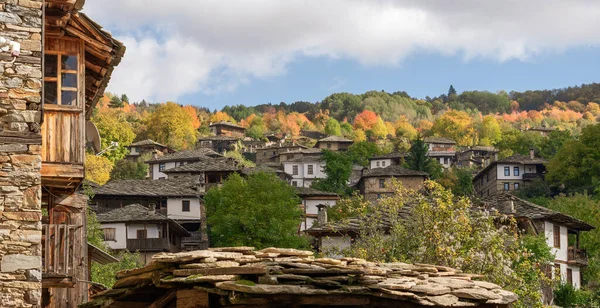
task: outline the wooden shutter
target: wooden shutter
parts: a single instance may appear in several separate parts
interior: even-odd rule
[[[137,239],[146,239],[147,237],[147,230],[137,230]]]
[[[573,286],[573,278],[572,269],[568,268],[567,269],[567,283],[572,286]]]
[[[114,228],[104,228],[103,231],[104,240],[107,241],[115,241],[116,235],[116,229]]]
[[[554,247],[557,248],[561,248],[560,235],[560,227],[558,226],[554,226],[553,231]]]

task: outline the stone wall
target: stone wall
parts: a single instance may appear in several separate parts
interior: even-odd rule
[[[42,72],[41,64],[42,50],[41,30],[42,26],[42,2],[33,0],[0,0],[0,36],[19,42],[21,46],[21,56],[13,63],[6,63],[11,60],[8,52],[0,52],[0,286],[0,307],[39,307],[41,300],[41,266],[42,261],[41,234],[41,140],[39,136],[41,102]]]

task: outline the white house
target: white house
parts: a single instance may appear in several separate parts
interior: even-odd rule
[[[321,156],[303,156],[289,160],[282,163],[284,172],[291,177],[290,184],[295,187],[310,187],[314,180],[326,178],[326,174],[324,172],[325,162]]]
[[[584,249],[581,248],[579,238],[580,232],[593,230],[594,227],[580,220],[565,214],[557,212],[516,197],[508,193],[500,193],[482,199],[482,202],[486,208],[493,208],[504,214],[513,216],[519,223],[519,229],[524,230],[532,234],[543,234],[549,247],[551,247],[552,253],[556,256],[551,266],[560,274],[563,281],[571,285],[577,289],[581,287],[581,268],[588,266],[588,259]],[[573,242],[569,245],[569,235],[573,236]]]
[[[334,206],[340,198],[337,194],[329,192],[320,191],[315,189],[303,187],[296,187],[296,194],[302,199],[301,208],[303,211],[303,218],[299,230],[301,232],[313,226],[317,219],[319,210],[317,206],[323,205],[329,207]]]
[[[181,250],[181,238],[189,236],[191,234],[175,221],[155,211],[152,207],[148,208],[139,204],[132,204],[124,207],[107,212],[98,214],[97,218],[103,233],[105,243],[113,250],[118,250],[139,251],[142,259],[145,263],[149,262],[154,254],[160,252],[176,252]]]
[[[437,161],[445,168],[450,168],[455,160],[456,154],[456,142],[451,139],[440,137],[429,137],[424,139],[425,144],[428,146],[428,151],[427,156],[431,157]]]
[[[200,149],[181,151],[166,155],[160,156],[156,156],[146,162],[149,166],[149,178],[154,180],[163,179],[167,179],[168,175],[162,171],[180,166],[212,158],[222,157],[222,155],[208,148],[200,148]]]
[[[379,168],[383,168],[387,167],[391,165],[400,165],[403,163],[406,153],[393,152],[387,154],[379,155],[369,158],[369,168],[372,169]]]

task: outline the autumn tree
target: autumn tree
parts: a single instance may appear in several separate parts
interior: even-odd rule
[[[356,116],[353,123],[353,127],[356,129],[361,129],[364,131],[369,130],[377,123],[378,119],[378,117],[376,113],[372,111],[368,110],[364,110],[364,111],[357,115]]]
[[[372,137],[379,139],[382,139],[387,137],[387,129],[383,120],[379,117],[378,116],[376,120],[369,131]]]
[[[488,115],[483,117],[482,121],[479,126],[479,145],[489,146],[494,145],[501,140],[502,133],[501,128],[496,118],[492,115]]]
[[[198,129],[201,125],[201,123],[197,113],[197,109],[194,107],[190,105],[188,105],[182,108],[189,114],[189,115],[192,119],[192,125],[194,129]]]
[[[473,145],[475,137],[475,128],[474,128],[471,116],[467,113],[463,111],[450,110],[444,114],[434,122],[432,129],[433,133],[440,136],[450,138],[456,141],[458,145],[465,146]]]
[[[324,132],[329,135],[340,136],[342,136],[342,132],[340,124],[336,119],[332,118],[330,118],[327,122],[325,126]]]
[[[103,156],[97,156],[92,154],[86,153],[85,158],[85,179],[98,184],[103,185],[110,180],[110,174],[113,168],[113,163],[107,158]]]
[[[111,109],[97,113],[92,119],[92,121],[98,129],[101,139],[101,149],[108,149],[104,155],[113,162],[124,158],[128,151],[126,147],[131,144],[135,137],[132,126],[122,111]],[[113,146],[115,142],[118,146]]]
[[[248,129],[246,131],[246,135],[256,140],[260,140],[264,138],[264,135],[266,131],[266,127],[262,118],[258,117],[253,117],[250,122],[249,125]]]
[[[396,136],[406,138],[410,140],[414,140],[418,135],[418,131],[415,129],[413,125],[406,120],[406,118],[401,118],[394,124],[396,131]]]
[[[179,105],[171,101],[161,105],[151,114],[147,120],[147,127],[148,137],[153,140],[160,143],[165,144],[175,149],[188,149],[193,147],[196,142],[197,134],[194,128],[194,118]]]

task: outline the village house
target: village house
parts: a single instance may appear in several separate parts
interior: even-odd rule
[[[248,176],[254,174],[262,172],[263,173],[273,173],[277,175],[277,177],[284,181],[289,183],[291,179],[291,177],[282,170],[281,169],[277,169],[262,165],[263,166],[248,167],[240,170],[240,174],[244,176]]]
[[[143,156],[147,154],[151,155],[160,156],[176,152],[167,146],[154,141],[150,139],[146,139],[141,141],[135,142],[129,145],[127,148],[129,152],[126,156],[126,159],[133,161],[137,161]]]
[[[209,127],[211,133],[216,136],[222,136],[237,137],[242,138],[245,136],[246,128],[230,122],[222,121],[210,124]]]
[[[485,167],[492,162],[497,160],[499,151],[495,148],[491,146],[474,146],[466,149],[456,154],[456,163],[457,167],[462,168],[471,168],[480,169]]]
[[[213,158],[222,157],[222,155],[210,149],[200,148],[201,149],[179,151],[171,154],[160,156],[155,156],[146,162],[149,166],[149,178],[154,180],[165,179],[169,176],[163,171],[183,165]]]
[[[393,178],[402,183],[404,188],[417,190],[423,187],[423,183],[428,177],[427,173],[420,171],[411,170],[398,165],[392,165],[384,168],[363,169],[362,176],[356,185],[366,200],[373,201],[380,199],[386,195],[392,194],[393,191],[389,184]]]
[[[326,174],[324,172],[325,162],[322,156],[302,156],[288,160],[282,163],[284,172],[291,177],[290,184],[295,187],[310,187],[313,181],[317,179],[322,179],[326,178]]]
[[[315,189],[304,187],[296,187],[296,194],[302,199],[301,207],[303,214],[302,222],[299,227],[300,232],[312,227],[315,223],[317,219],[319,210],[318,206],[330,207],[335,206],[340,197],[336,193],[320,191]]]
[[[241,141],[243,137],[237,137],[226,135],[218,135],[214,136],[210,136],[200,137],[198,140],[198,148],[209,149],[222,154],[228,151],[236,150],[237,145]]]
[[[307,149],[307,147],[295,144],[289,143],[285,143],[283,144],[278,144],[258,149],[256,149],[256,163],[259,165],[267,163],[279,162],[279,155],[289,152],[293,152],[298,151],[302,149]]]
[[[456,142],[451,139],[440,137],[428,137],[424,139],[424,141],[428,148],[427,156],[431,157],[440,163],[446,169],[451,167],[454,161],[456,154]]]
[[[318,140],[314,147],[322,150],[327,149],[333,151],[346,151],[353,144],[352,140],[343,137],[337,136],[330,136],[325,138]]]
[[[402,165],[407,155],[406,153],[393,152],[387,154],[372,156],[374,157],[369,158],[369,169],[380,168],[384,168],[393,165]]]
[[[524,155],[518,154],[492,162],[473,178],[473,184],[476,196],[483,197],[492,195],[504,191],[511,191],[520,189],[535,179],[543,178],[546,169],[544,165],[547,161],[541,158],[536,158],[533,150],[530,150],[530,155]]]
[[[121,180],[111,181],[102,186],[97,187],[93,189],[94,197],[91,204],[92,209],[98,213],[103,213],[124,207],[131,204],[139,204],[149,208],[154,207],[156,212],[174,220],[191,233],[191,235],[182,239],[184,249],[197,249],[206,248],[208,244],[208,238],[205,231],[206,226],[204,206],[202,198],[204,193],[199,189],[200,181],[197,177],[180,177],[176,178],[157,180],[146,179],[140,180]]]
[[[594,227],[580,220],[559,212],[554,211],[549,209],[516,197],[509,193],[503,192],[486,197],[481,200],[481,204],[487,209],[495,209],[503,214],[512,216],[517,220],[519,229],[526,233],[535,235],[544,234],[547,243],[555,257],[552,267],[558,270],[562,281],[571,285],[578,290],[581,286],[581,269],[588,265],[588,259],[585,250],[580,247],[580,233],[583,231],[589,231],[594,229]]]
[[[97,214],[97,219],[100,225],[103,235],[104,242],[113,250],[127,250],[133,252],[139,252],[141,261],[147,264],[153,255],[159,252],[177,252],[182,250],[182,238],[191,236],[191,234],[180,225],[172,219],[155,211],[154,206],[146,207],[139,204],[132,204],[103,213]]]
[[[181,165],[177,167],[165,170],[164,172],[169,179],[176,179],[180,177],[187,177],[192,176],[195,178],[199,179],[198,188],[199,192],[205,192],[213,187],[221,184],[230,175],[242,169],[234,158],[210,158],[189,164]]]
[[[273,162],[280,163],[295,159],[302,157],[320,157],[322,154],[322,150],[314,148],[309,148],[305,149],[301,149],[293,151],[285,152],[277,154],[272,158]]]

